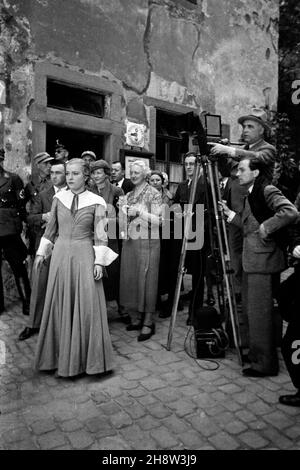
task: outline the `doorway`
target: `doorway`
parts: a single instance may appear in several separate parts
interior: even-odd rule
[[[46,127],[46,151],[52,156],[54,156],[56,143],[57,140],[66,147],[69,152],[69,158],[80,158],[83,151],[90,150],[94,152],[99,160],[103,157],[105,135],[101,134],[97,134],[75,129],[59,127],[47,124]]]

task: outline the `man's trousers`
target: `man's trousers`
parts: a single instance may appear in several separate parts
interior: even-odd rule
[[[249,329],[249,357],[252,368],[267,375],[277,375],[279,367],[276,346],[276,327],[274,319],[273,284],[275,279],[279,275],[267,274],[259,274],[245,273],[243,280],[244,284],[243,293],[243,310],[247,314]]]
[[[37,269],[33,268],[32,279],[32,291],[30,301],[30,305],[29,310],[30,314],[27,326],[31,328],[38,328],[40,327],[43,311],[46,293],[48,277],[49,270],[51,258],[50,255]]]

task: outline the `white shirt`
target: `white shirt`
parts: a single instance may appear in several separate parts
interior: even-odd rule
[[[121,188],[125,178],[122,178],[121,180],[117,182],[116,186],[120,187]]]
[[[230,223],[232,221],[236,214],[236,212],[232,211],[231,210],[227,218],[227,222]],[[249,188],[248,191],[248,193],[249,195],[252,191],[254,186],[254,182]]]

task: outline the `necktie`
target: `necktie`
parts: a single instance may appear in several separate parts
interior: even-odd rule
[[[76,212],[78,209],[78,194],[74,194],[72,203],[71,208],[70,210],[73,217],[75,217]]]

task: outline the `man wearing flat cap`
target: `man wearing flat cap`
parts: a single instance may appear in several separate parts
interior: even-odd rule
[[[264,135],[270,133],[270,129],[265,111],[258,108],[253,108],[249,114],[241,116],[237,121],[242,127],[242,137],[245,143],[244,148],[237,148],[220,144],[212,144],[211,155],[220,156],[218,163],[220,172],[224,175],[231,174],[230,181],[230,191],[226,199],[228,207],[235,212],[239,213],[243,210],[244,202],[247,191],[244,186],[240,186],[236,173],[239,161],[245,157],[254,158],[260,161],[264,164],[264,172],[268,177],[271,182],[275,165],[276,151],[275,147],[264,140]],[[232,265],[234,273],[235,292],[237,296],[237,301],[240,302],[242,286],[242,258],[243,236],[241,227],[231,224],[229,226],[229,241]],[[241,330],[245,333],[242,338],[243,345],[247,347],[248,337],[248,331],[244,324],[246,320],[242,316],[240,319],[241,326]]]
[[[29,304],[31,291],[25,262],[27,255],[27,249],[20,236],[23,228],[22,223],[26,219],[25,198],[23,182],[19,176],[13,173],[4,170],[3,165],[5,157],[4,149],[0,149],[0,264],[2,253],[9,264],[15,277],[16,284],[23,306],[23,315],[29,315]],[[1,263],[0,265],[0,314],[4,309],[4,297],[1,270]]]
[[[25,189],[26,201],[33,202],[38,193],[45,190],[49,189],[51,187],[50,174],[51,166],[51,162],[54,162],[54,158],[50,156],[47,152],[40,152],[34,156],[33,160],[38,172],[35,179],[32,178],[26,186]]]
[[[97,158],[95,153],[93,151],[87,150],[88,151],[84,151],[81,155],[81,158],[87,163],[90,165],[92,162],[96,161]]]
[[[50,189],[52,185],[50,178],[51,164],[55,160],[46,152],[40,152],[34,156],[33,160],[35,165],[37,169],[37,174],[32,177],[25,187],[25,200],[28,205],[27,209],[30,213],[37,197],[40,192]],[[35,253],[35,244],[36,234],[29,225],[27,231],[27,237],[29,241],[29,253],[32,257]]]
[[[216,156],[221,155],[227,156],[232,167],[243,157],[255,158],[264,163],[266,170],[272,180],[276,154],[276,150],[274,146],[268,143],[264,139],[264,134],[270,130],[266,114],[262,109],[253,108],[251,112],[247,115],[242,116],[238,119],[238,123],[242,126],[242,135],[243,139],[246,144],[242,149],[220,144],[212,144],[211,154]]]

